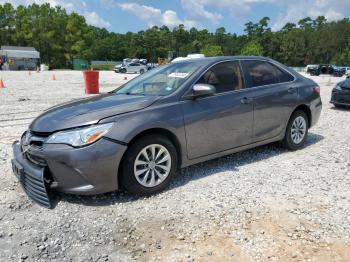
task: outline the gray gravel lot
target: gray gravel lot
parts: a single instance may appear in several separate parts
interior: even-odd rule
[[[10,160],[12,156],[11,143],[21,135],[32,119],[45,109],[58,103],[85,96],[81,72],[57,71],[52,81],[52,72],[32,73],[30,77],[27,72],[0,72],[7,88],[0,90],[0,261],[222,261],[350,261],[350,109],[336,109],[329,103],[332,86],[341,78],[323,77],[313,77],[320,85],[324,107],[319,123],[311,129],[305,148],[296,152],[289,152],[274,145],[268,145],[214,160],[184,169],[167,191],[149,198],[139,198],[118,192],[98,196],[86,197],[63,195],[54,210],[48,210],[40,207],[29,200],[12,174]],[[124,82],[123,76],[110,72],[100,72],[101,92],[110,91]],[[125,75],[130,79],[134,75]]]

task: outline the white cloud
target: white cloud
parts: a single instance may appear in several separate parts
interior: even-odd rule
[[[29,5],[34,3],[39,4],[43,4],[48,3],[52,6],[54,7],[56,6],[60,6],[65,9],[70,13],[71,12],[76,12],[84,16],[85,18],[87,23],[94,26],[103,27],[109,27],[112,25],[107,21],[105,20],[96,13],[97,12],[92,11],[92,12],[88,11],[88,7],[87,3],[83,0],[67,1],[69,0],[11,0],[13,1],[0,0],[0,4],[9,3],[10,3],[15,6],[22,5]]]
[[[187,11],[189,16],[191,17],[193,16],[198,18],[198,19],[202,18],[216,22],[222,18],[222,14],[215,12],[210,12],[206,10],[210,9],[218,9],[221,11],[228,11],[234,16],[241,16],[245,15],[250,11],[252,6],[261,3],[271,3],[276,0],[181,0],[182,7]]]
[[[197,22],[193,20],[182,20],[178,17],[176,12],[172,10],[167,10],[163,12],[160,9],[149,6],[137,4],[138,3],[118,3],[109,1],[113,6],[117,6],[123,10],[133,14],[137,16],[141,20],[146,22],[150,26],[157,25],[162,26],[160,25],[165,25],[172,28],[180,24],[184,24],[188,28],[195,26],[200,26]]]
[[[219,21],[222,17],[222,15],[216,12],[210,12],[206,10],[204,5],[201,0],[181,0],[181,4],[184,10],[188,13],[190,17],[201,20],[208,21],[215,23],[218,23]]]
[[[278,4],[282,4],[286,6],[286,11],[278,14],[278,18],[272,26],[273,30],[277,30],[284,26],[288,22],[292,22],[297,23],[301,19],[307,17],[314,19],[318,16],[325,16],[328,21],[333,21],[341,19],[345,17],[345,11],[350,9],[350,1],[344,0],[334,0],[330,1],[326,0],[295,0],[291,2],[287,0],[283,0]]]
[[[346,10],[350,10],[350,0],[292,0],[294,1],[288,0],[181,0],[182,7],[186,11],[188,16],[202,22],[207,21],[215,22],[219,21],[222,16],[218,11],[228,13],[235,18],[239,17],[242,18],[246,21],[248,21],[247,17],[252,10],[252,8],[258,4],[266,4],[277,7],[283,10],[278,15],[276,20],[272,26],[273,30],[277,30],[284,26],[288,22],[297,22],[301,19],[309,16],[314,19],[318,16],[325,16],[328,21],[338,20],[344,18]],[[266,16],[262,12],[260,16]]]
[[[111,26],[111,24],[107,21],[102,18],[95,12],[90,12],[86,11],[81,14],[84,15],[85,18],[87,23],[94,26],[99,27],[107,27],[107,28]]]

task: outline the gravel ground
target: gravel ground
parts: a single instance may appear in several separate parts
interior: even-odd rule
[[[313,77],[319,83],[324,106],[320,121],[310,132],[305,149],[295,152],[289,152],[274,145],[268,145],[214,160],[184,169],[167,191],[149,198],[139,198],[118,192],[98,196],[86,197],[62,195],[55,209],[49,210],[40,207],[29,200],[12,174],[10,160],[12,156],[11,143],[20,136],[32,119],[45,109],[57,103],[84,96],[82,72],[56,71],[56,80],[52,80],[52,72],[33,73],[29,76],[27,72],[0,72],[7,88],[0,90],[0,261],[195,261],[346,261],[350,260],[350,109],[336,109],[329,103],[332,86],[341,78]],[[123,76],[110,72],[100,72],[101,92],[109,91],[124,82]],[[126,75],[129,79],[134,75]]]

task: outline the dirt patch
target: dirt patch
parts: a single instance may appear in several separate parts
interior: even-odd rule
[[[266,217],[260,217],[247,211],[240,224],[234,227],[222,228],[214,226],[209,230],[199,231],[196,227],[189,236],[181,232],[181,227],[185,226],[183,219],[160,220],[156,217],[148,218],[146,222],[140,223],[129,230],[125,243],[135,259],[143,261],[150,261],[154,260],[165,261],[264,261],[272,260],[287,261],[350,261],[350,244],[336,238],[324,237],[322,230],[318,224],[306,220],[299,215],[286,210],[279,209],[269,213]],[[201,218],[193,218],[190,222],[197,225],[201,228]]]

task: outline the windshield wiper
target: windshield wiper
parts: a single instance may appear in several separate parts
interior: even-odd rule
[[[134,95],[145,96],[145,93],[137,93],[125,92],[127,93],[122,93],[120,94],[130,95]]]

